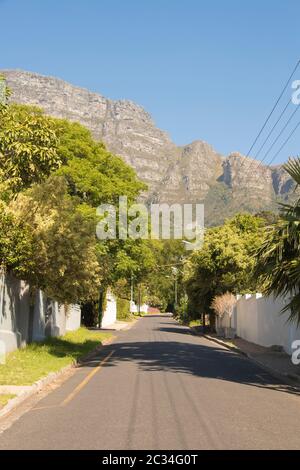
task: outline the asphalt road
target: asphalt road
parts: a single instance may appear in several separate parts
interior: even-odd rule
[[[202,338],[193,336],[187,328],[180,326],[169,316],[154,316],[140,319],[131,330],[120,332],[113,344],[104,348],[97,358],[79,369],[67,382],[40,401],[0,436],[0,449],[152,449],[156,450],[179,449],[300,449],[300,396],[296,391],[280,383],[249,360]]]

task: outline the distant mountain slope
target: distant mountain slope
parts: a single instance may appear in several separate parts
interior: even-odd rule
[[[15,70],[3,70],[8,85],[13,91],[12,100],[19,103],[33,104],[43,108],[47,114],[80,122],[91,130],[95,138],[103,140],[109,149],[120,156],[135,169],[139,177],[148,184],[149,189],[146,198],[150,201],[189,203],[205,202],[206,223],[210,225],[221,222],[227,217],[241,210],[257,211],[276,208],[276,201],[290,198],[294,187],[292,181],[283,169],[279,166],[271,168],[261,165],[236,153],[223,157],[205,142],[197,141],[183,147],[178,147],[172,142],[167,134],[156,127],[150,115],[142,108],[133,102],[125,100],[113,101],[95,93],[69,84],[61,80],[33,73]]]

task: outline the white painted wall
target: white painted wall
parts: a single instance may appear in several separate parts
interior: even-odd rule
[[[150,307],[146,304],[142,304],[140,308],[140,312],[143,313],[148,313],[148,308]]]
[[[106,308],[103,314],[102,318],[101,327],[105,328],[112,325],[116,322],[117,318],[117,301],[116,297],[112,294],[112,292],[108,290],[106,294]]]
[[[286,301],[282,298],[276,299],[272,296],[270,297],[265,297],[259,294],[238,297],[236,308],[233,317],[233,325],[235,328],[238,336],[248,341],[262,346],[269,347],[276,345],[282,346],[287,353],[291,355],[292,351],[291,345],[293,341],[300,338],[300,330],[295,323],[288,322],[289,313],[281,314],[282,308],[286,305]]]
[[[135,304],[135,302],[130,302],[130,312],[133,313],[138,313],[138,305]],[[142,304],[140,308],[140,312],[143,313],[148,313],[149,306],[146,304]]]
[[[35,304],[34,309],[33,332],[32,339],[34,341],[43,341],[45,338],[46,316],[46,310],[47,306],[46,299],[42,291],[39,290],[36,294]]]
[[[74,304],[69,306],[66,317],[66,331],[75,331],[80,328],[81,324],[81,309],[79,305],[74,305]]]
[[[24,281],[20,281],[9,275],[5,275],[1,272],[0,279],[0,340],[5,346],[6,351],[10,352],[20,347],[25,346],[28,339],[29,307],[29,291],[28,287]]]
[[[63,335],[68,331],[74,331],[80,327],[81,317],[80,307],[75,305],[68,307],[66,312],[65,307],[60,305],[56,302],[46,298],[44,294],[40,291],[36,291],[33,314],[30,314],[29,287],[24,281],[19,280],[8,274],[0,273],[0,343],[7,353],[12,351],[18,348],[26,346],[31,337],[32,341],[42,341],[48,336],[59,336]]]

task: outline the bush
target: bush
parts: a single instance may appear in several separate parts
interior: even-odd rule
[[[184,295],[181,299],[176,311],[175,316],[180,322],[184,324],[188,324],[190,319],[189,317],[188,310],[188,299],[187,295]]]
[[[215,297],[211,305],[211,307],[215,313],[218,317],[223,318],[224,315],[228,315],[230,319],[231,318],[233,313],[233,309],[236,303],[236,299],[234,295],[232,293],[228,292],[227,293]]]
[[[121,320],[121,321],[130,319],[131,318],[130,307],[130,303],[128,299],[118,298],[117,299],[117,320]]]

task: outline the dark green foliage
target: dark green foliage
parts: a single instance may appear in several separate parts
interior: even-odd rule
[[[44,181],[50,174],[50,173],[58,168],[61,162],[57,149],[58,142],[53,119],[46,116],[38,108],[18,105],[0,107],[0,179],[2,196],[7,193],[15,193],[30,187],[32,184]]]
[[[120,298],[118,296],[117,301],[117,320],[121,321],[125,321],[130,319],[131,316],[130,311],[130,303],[128,299]]]
[[[202,249],[193,253],[185,266],[185,276],[186,288],[189,299],[189,312],[191,319],[199,318],[202,313],[212,313],[211,304],[214,297],[228,291],[237,294],[254,292],[257,286],[256,279],[252,276],[255,262],[251,255],[253,249],[260,245],[263,222],[260,218],[247,214],[239,214],[228,221],[222,226],[206,230],[204,245]]]
[[[95,208],[102,203],[111,203],[118,204],[118,200],[119,196],[127,196],[130,203],[133,202],[142,190],[146,189],[145,184],[141,183],[137,178],[134,170],[125,163],[122,158],[114,155],[107,151],[103,143],[94,141],[89,130],[77,123],[72,123],[65,120],[56,120],[56,131],[59,138],[58,153],[63,163],[58,173],[66,178],[69,186],[70,193],[79,196],[86,202]]]
[[[27,274],[33,267],[32,259],[33,255],[34,247],[32,233],[29,226],[13,217],[13,215],[6,213],[3,206],[0,205],[0,265],[1,269],[6,269],[13,272],[17,277],[21,278]]]
[[[257,249],[256,256],[257,262],[256,275],[259,276],[263,285],[263,290],[265,294],[269,295],[273,293],[276,296],[286,296],[291,299],[286,306],[285,311],[289,311],[291,320],[295,320],[300,324],[300,200],[298,199],[293,205],[285,204],[281,204],[281,209],[280,218],[277,222],[266,229],[264,238],[261,246]],[[300,182],[300,159],[298,158],[289,161],[285,166],[285,169],[299,186]]]

